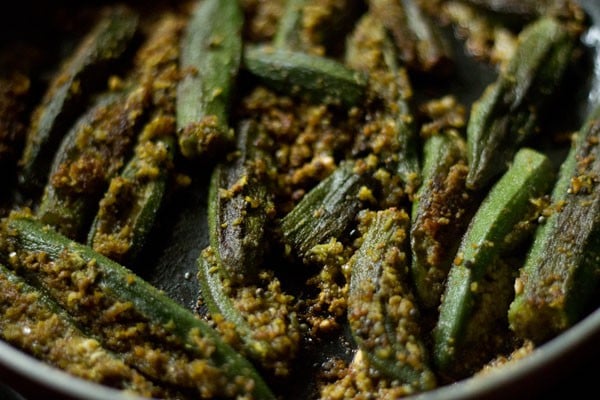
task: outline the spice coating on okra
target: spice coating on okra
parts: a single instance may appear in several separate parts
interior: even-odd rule
[[[38,358],[58,367],[76,376],[112,387],[150,397],[168,396],[168,392],[148,380],[136,370],[126,365],[123,360],[110,353],[95,339],[85,335],[72,323],[64,312],[57,312],[58,306],[9,270],[0,265],[0,289],[3,294],[0,304],[0,336],[5,340],[32,354]]]

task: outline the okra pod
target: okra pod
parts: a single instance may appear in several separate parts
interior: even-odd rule
[[[434,355],[437,366],[443,370],[448,370],[460,355],[464,337],[464,330],[472,316],[479,285],[483,284],[485,276],[496,263],[506,249],[515,245],[516,237],[523,239],[526,233],[533,233],[534,221],[541,210],[535,199],[545,195],[553,183],[554,171],[551,163],[547,156],[529,148],[522,148],[517,153],[510,168],[491,189],[474,215],[462,239],[453,264],[449,272],[445,290],[440,307],[439,318],[434,331]],[[523,234],[515,235],[517,227]]]
[[[267,153],[260,151],[261,134],[257,125],[251,119],[241,123],[237,133],[237,151],[235,160],[220,163],[214,168],[209,189],[208,204],[208,221],[210,242],[222,271],[227,278],[233,282],[251,282],[255,280],[265,252],[265,232],[270,216],[275,212],[272,196],[269,189],[269,165]]]
[[[343,64],[333,59],[264,45],[247,45],[243,53],[243,66],[266,85],[276,90],[287,94],[307,96],[312,101],[346,106],[351,107],[359,104],[364,98],[367,79],[362,73],[350,69]]]
[[[99,203],[99,208],[88,234],[87,243],[96,251],[120,263],[127,263],[135,259],[142,248],[153,226],[163,200],[175,151],[175,122],[173,117],[159,116],[146,125],[141,135],[140,142],[136,145],[135,153],[119,176],[112,178],[107,190]]]
[[[293,253],[302,259],[309,260],[311,249],[316,245],[325,243],[332,238],[337,238],[346,231],[355,219],[362,204],[361,195],[361,189],[369,189],[369,183],[368,172],[360,170],[353,162],[347,161],[339,165],[336,170],[307,193],[293,209],[281,219],[281,229],[284,241]]]
[[[408,272],[408,240],[409,216],[402,210],[391,208],[375,213],[365,234],[362,243],[348,263],[350,271],[350,279],[348,299],[348,319],[353,337],[372,365],[385,376],[401,385],[408,385],[416,392],[432,389],[436,386],[436,378],[429,366],[428,351],[421,338],[420,315],[411,287]]]
[[[126,365],[122,359],[103,348],[97,340],[83,333],[73,322],[66,312],[48,296],[32,286],[0,263],[0,338],[40,360],[81,378],[147,397],[164,397],[170,395],[167,391],[157,386],[134,369]]]
[[[222,278],[222,266],[219,262],[214,250],[208,246],[197,260],[199,271],[198,275],[202,299],[212,316],[223,320],[232,326],[226,326],[227,331],[233,329],[241,341],[240,351],[276,375],[285,376],[290,372],[290,363],[297,355],[301,338],[297,319],[291,303],[292,297],[282,292],[278,280],[266,274],[258,285],[235,286],[231,281]]]
[[[154,59],[154,66],[147,69],[141,80],[146,81],[151,88],[151,110],[153,117],[147,122],[139,135],[133,155],[119,175],[112,178],[104,195],[99,203],[99,207],[87,237],[88,244],[98,252],[118,262],[127,264],[135,258],[142,248],[160,210],[175,156],[176,136],[175,107],[176,88],[178,76],[178,46],[182,25],[181,19],[168,14],[158,20],[155,28],[156,36],[162,38],[146,49],[146,55],[140,58]]]
[[[96,104],[81,116],[64,138],[54,160],[50,174],[50,178],[37,211],[38,216],[43,222],[51,225],[70,238],[83,240],[97,211],[98,204],[113,178],[119,174],[135,146],[135,142],[143,125],[152,115],[165,114],[174,114],[174,87],[177,76],[177,70],[173,56],[177,51],[180,25],[177,20],[167,15],[159,21],[135,55],[134,66],[119,92],[107,94]],[[150,130],[157,127],[150,125]]]
[[[379,135],[373,135],[373,152],[377,154],[383,164],[390,172],[398,174],[405,186],[405,190],[412,194],[420,184],[420,161],[418,155],[418,136],[411,102],[413,93],[407,70],[397,63],[398,54],[382,23],[368,12],[358,22],[347,46],[346,63],[356,70],[362,71],[369,76],[369,87],[381,101],[383,106],[383,111],[376,111],[370,118],[375,121],[379,121]],[[380,146],[376,145],[382,140],[389,142],[390,146]]]
[[[540,114],[555,92],[570,61],[575,42],[574,38],[559,22],[549,17],[543,17],[532,23],[520,33],[516,50],[496,81],[488,87],[482,96],[473,106],[467,128],[469,152],[469,172],[466,184],[473,189],[484,188],[505,171],[520,146],[536,131]]]
[[[0,258],[36,286],[41,288],[68,312],[75,322],[100,340],[104,347],[120,355],[126,363],[152,379],[183,390],[192,391],[202,398],[233,398],[239,396],[264,399],[275,399],[273,394],[251,363],[225,343],[219,334],[205,322],[125,267],[94,251],[89,247],[71,240],[27,215],[14,214],[5,220],[0,237]]]
[[[550,214],[537,230],[533,242],[515,285],[516,293],[508,314],[511,329],[518,335],[540,343],[567,329],[581,318],[598,282],[598,261],[600,257],[600,190],[595,178],[600,171],[600,112],[590,115],[577,134],[567,157],[561,166],[558,180],[552,192],[552,203]]]
[[[465,186],[466,175],[468,171],[465,141],[457,131],[448,130],[432,136],[425,141],[424,146],[423,182],[416,194],[412,205],[411,224],[411,251],[412,255],[411,270],[416,294],[424,308],[433,309],[439,305],[445,282],[454,256],[472,213],[470,205],[475,199]]]
[[[81,116],[73,127],[63,139],[50,171],[49,179],[36,213],[40,220],[57,228],[60,232],[73,239],[80,239],[90,223],[98,203],[111,178],[116,175],[124,162],[125,157],[132,146],[146,101],[140,95],[140,91],[135,91],[130,95],[120,95],[103,97],[97,104]]]
[[[243,16],[238,0],[206,0],[197,2],[186,28],[181,45],[180,65],[183,75],[177,89],[177,126],[180,150],[185,157],[192,158],[211,154],[233,144],[234,133],[229,124],[229,112],[232,93],[241,61]]]
[[[84,110],[87,98],[104,84],[112,71],[110,69],[128,48],[138,29],[138,15],[128,8],[120,6],[109,9],[100,19],[97,24],[81,42],[69,60],[63,64],[51,82],[42,100],[32,115],[26,139],[25,148],[20,161],[21,167],[19,179],[23,188],[34,191],[41,189],[46,184],[48,171],[52,162],[53,156],[64,134],[69,128],[78,114]]]

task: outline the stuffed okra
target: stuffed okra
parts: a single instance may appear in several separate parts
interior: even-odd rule
[[[576,135],[569,154],[561,166],[559,178],[553,190],[550,214],[536,232],[535,239],[515,285],[516,295],[509,311],[510,327],[521,337],[542,342],[565,330],[579,320],[591,299],[598,282],[598,260],[600,256],[600,188],[596,179],[600,173],[600,115],[597,109]]]
[[[24,152],[20,161],[21,165],[20,179],[22,187],[33,190],[41,189],[46,183],[48,170],[52,162],[53,154],[57,149],[63,136],[79,113],[85,109],[85,100],[95,91],[101,88],[110,74],[110,69],[128,48],[137,31],[139,16],[127,7],[116,7],[108,9],[88,35],[81,42],[69,60],[65,62],[50,84],[44,97],[33,114],[30,123]]]
[[[71,317],[74,322],[99,339],[105,348],[120,355],[126,363],[157,382],[193,393],[202,398],[248,396],[258,399],[270,399],[275,397],[251,364],[224,342],[220,335],[198,317],[129,270],[85,246],[70,240],[47,226],[25,215],[14,214],[3,222],[0,238],[0,259],[37,287],[43,288]]]
[[[464,345],[465,329],[471,319],[480,290],[478,286],[484,284],[486,274],[499,264],[495,261],[502,256],[504,251],[515,246],[533,231],[534,225],[540,212],[540,203],[537,199],[547,194],[555,177],[551,162],[545,155],[524,147],[518,151],[510,168],[492,188],[476,212],[462,240],[449,274],[440,308],[438,321],[434,331],[434,354],[437,366],[443,370],[448,370],[454,368]],[[479,326],[480,334],[484,334],[486,326]]]

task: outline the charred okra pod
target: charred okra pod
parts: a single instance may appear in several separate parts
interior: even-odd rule
[[[265,249],[265,232],[269,218],[275,212],[269,185],[270,164],[266,152],[260,151],[261,134],[257,125],[251,119],[241,123],[237,135],[237,152],[234,160],[218,164],[213,171],[209,190],[208,210],[209,239],[224,276],[233,282],[252,282],[257,278],[258,269],[262,262]]]
[[[424,308],[431,309],[439,305],[446,278],[459,243],[471,215],[470,205],[474,200],[470,193],[466,190],[465,183],[467,172],[466,141],[455,131],[449,130],[432,136],[425,141],[424,148],[423,182],[416,194],[412,207],[411,224],[411,247],[412,257],[411,270],[417,296]]]
[[[112,178],[106,192],[99,203],[99,208],[88,235],[87,242],[96,251],[120,263],[126,263],[133,260],[142,248],[159,212],[165,193],[170,170],[175,151],[175,123],[174,118],[164,116],[153,119],[146,126],[135,149],[135,153],[119,176]]]
[[[118,176],[112,178],[102,199],[88,235],[88,244],[98,252],[120,263],[127,263],[133,260],[142,248],[158,214],[166,191],[176,149],[175,102],[176,87],[178,76],[178,43],[182,25],[180,18],[168,15],[158,20],[156,28],[156,35],[162,38],[155,47],[149,46],[146,53],[152,57],[157,68],[151,68],[144,78],[152,88],[151,93],[151,106],[153,117],[145,125],[138,137],[133,156]]]
[[[111,72],[109,68],[118,60],[127,49],[138,28],[138,15],[126,7],[117,7],[108,11],[88,35],[82,41],[70,59],[64,64],[51,82],[41,102],[32,115],[23,154],[20,162],[21,166],[20,181],[23,188],[31,190],[41,189],[46,184],[47,176],[54,155],[65,131],[67,131],[75,118],[84,109],[88,96],[105,82]]]
[[[469,174],[467,178],[467,185],[474,190],[485,187],[506,170],[518,148],[536,131],[539,116],[555,92],[570,61],[575,42],[574,38],[558,21],[548,17],[539,19],[524,29],[519,36],[517,47],[507,66],[501,72],[496,82],[489,86],[480,99],[473,105],[467,129],[469,152]]]
[[[14,272],[0,264],[0,338],[35,357],[76,376],[121,390],[132,391],[143,396],[155,398],[169,396],[168,392],[154,384],[133,368],[126,365],[122,359],[103,348],[97,340],[86,335],[76,326],[66,312],[55,302],[41,291],[31,286]]]
[[[207,323],[123,266],[114,262],[86,246],[70,240],[47,226],[27,216],[14,214],[5,221],[0,234],[0,258],[35,286],[41,288],[68,312],[77,324],[99,339],[104,347],[120,355],[126,363],[157,382],[191,392],[202,398],[231,398],[249,396],[256,398],[274,399],[273,394],[249,361],[231,348]]]
[[[598,282],[598,260],[600,256],[600,187],[596,178],[600,172],[600,114],[597,110],[588,119],[576,136],[568,156],[561,166],[558,180],[553,190],[549,216],[536,232],[533,244],[515,285],[516,296],[509,310],[510,328],[520,336],[540,343],[565,330],[581,318]]]
[[[515,246],[517,241],[524,239],[528,234],[533,233],[534,222],[541,211],[539,205],[535,200],[545,195],[552,185],[554,173],[550,160],[544,155],[528,148],[523,148],[518,151],[510,168],[492,188],[476,212],[463,238],[448,276],[446,287],[441,304],[439,318],[434,331],[434,354],[437,366],[443,370],[452,369],[452,363],[460,357],[466,327],[472,317],[472,311],[476,306],[475,301],[478,291],[478,285],[482,285],[486,274],[499,263],[495,261],[500,258],[506,249]]]
[[[421,339],[420,314],[411,287],[408,272],[408,240],[409,216],[403,211],[391,208],[379,212],[375,212],[365,234],[361,245],[348,263],[350,270],[350,281],[348,299],[348,318],[352,334],[359,348],[363,350],[370,363],[385,376],[401,385],[409,385],[415,392],[433,389],[436,385],[436,378],[429,366],[428,351]]]
[[[139,125],[145,100],[139,98],[140,92],[134,92],[129,96],[125,95],[107,96],[82,116],[64,138],[58,150],[40,203],[36,213],[41,221],[54,227],[70,238],[80,240],[92,218],[98,203],[111,177],[116,175],[123,163],[127,152],[133,145],[136,129]]]
[[[181,45],[180,67],[183,73],[177,92],[177,125],[179,146],[182,154],[186,157],[191,158],[208,155],[234,143],[234,133],[229,124],[229,111],[232,93],[241,60],[242,46],[241,32],[243,21],[243,16],[238,0],[207,0],[198,1],[189,21]]]
[[[332,238],[336,238],[346,231],[355,219],[362,204],[361,195],[361,189],[368,189],[369,180],[367,171],[363,171],[352,162],[346,161],[339,165],[336,170],[307,193],[291,211],[282,218],[281,227],[284,241],[294,254],[305,260],[309,260],[311,250],[316,245],[325,243]]]
[[[370,14],[366,14],[358,23],[348,43],[346,61],[352,68],[364,72],[369,75],[369,86],[377,98],[381,100],[383,111],[371,116],[372,120],[378,121],[380,134],[374,136],[372,150],[381,160],[387,169],[398,174],[405,186],[405,190],[412,194],[420,184],[420,170],[418,152],[418,133],[416,127],[411,103],[413,92],[406,69],[398,65],[397,53],[382,24]],[[377,143],[382,140],[389,142],[390,146],[378,146]],[[382,139],[388,135],[392,137]]]
[[[167,16],[157,22],[167,24],[152,31],[135,56],[135,64],[130,76],[123,84],[125,88],[115,94],[111,93],[102,97],[99,103],[82,115],[64,138],[54,160],[49,180],[37,212],[38,216],[43,222],[51,225],[70,238],[83,240],[95,215],[99,202],[112,179],[118,175],[127,161],[143,123],[153,114],[160,112],[173,113],[174,94],[170,95],[164,92],[163,86],[173,88],[177,70],[174,66],[172,56],[178,44],[178,25]]]
[[[212,317],[225,320],[225,324],[221,323],[231,336],[233,330],[241,342],[240,351],[276,375],[285,376],[290,372],[290,363],[295,357],[299,349],[301,338],[297,319],[291,302],[293,298],[282,292],[279,281],[267,273],[257,285],[234,286],[230,280],[222,278],[222,266],[219,262],[214,250],[208,246],[198,259],[199,274],[198,275],[203,304],[206,305]]]
[[[353,107],[363,101],[367,79],[362,73],[350,69],[343,64],[333,59],[290,50],[261,45],[249,45],[244,49],[243,56],[244,67],[264,83],[274,89],[292,95],[304,95],[313,101]]]

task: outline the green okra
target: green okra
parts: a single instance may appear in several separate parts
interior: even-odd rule
[[[310,260],[310,253],[314,246],[328,242],[332,238],[337,238],[346,231],[355,219],[363,202],[360,195],[361,189],[368,188],[369,183],[368,172],[359,170],[353,162],[347,161],[341,164],[327,177],[311,190],[307,192],[297,205],[281,219],[281,229],[284,241],[291,251],[302,259]]]
[[[128,48],[138,29],[138,15],[127,7],[113,7],[103,14],[98,23],[80,43],[71,57],[61,68],[50,83],[42,100],[32,115],[27,134],[25,146],[20,162],[21,169],[19,179],[22,187],[33,191],[41,189],[46,183],[48,170],[52,162],[52,158],[63,136],[79,113],[83,111],[87,99],[96,89],[101,88],[112,71],[110,69]]]
[[[262,82],[272,88],[290,95],[304,95],[313,101],[351,107],[359,104],[364,98],[367,79],[362,73],[350,69],[343,64],[330,58],[264,45],[247,45],[243,53],[243,64],[245,68]]]
[[[188,23],[182,39],[180,58],[180,66],[183,76],[177,87],[177,124],[179,147],[184,157],[193,158],[210,154],[234,143],[234,132],[229,125],[229,112],[232,94],[241,60],[243,14],[238,0],[206,0],[198,1]]]
[[[458,132],[450,130],[429,137],[424,144],[423,182],[416,194],[412,206],[410,239],[412,256],[411,269],[416,294],[424,308],[431,309],[439,305],[446,278],[462,236],[472,214],[471,210],[474,199],[465,186],[467,171],[466,142]]]
[[[234,282],[251,282],[255,280],[265,252],[265,232],[270,217],[274,212],[273,196],[269,189],[269,165],[267,153],[260,150],[261,133],[257,125],[251,119],[241,123],[237,132],[237,150],[235,159],[217,164],[214,168],[209,189],[208,204],[208,213],[209,239],[225,277]]]
[[[250,358],[277,375],[288,375],[290,366],[286,365],[296,357],[300,344],[300,336],[299,324],[291,303],[292,298],[281,291],[278,280],[272,276],[265,276],[261,285],[253,286],[236,287],[231,281],[223,279],[222,266],[219,262],[213,248],[207,247],[197,260],[199,271],[198,275],[202,301],[207,307],[213,317],[219,316],[232,326],[225,329],[233,329],[240,339],[242,344],[240,350]],[[238,291],[241,292],[237,304],[232,294]],[[265,281],[269,282],[266,289],[264,285]]]
[[[0,338],[38,359],[78,377],[119,389],[145,396],[155,398],[175,395],[156,385],[134,369],[126,365],[122,359],[103,348],[97,340],[87,335],[79,329],[66,312],[51,298],[36,288],[30,285],[23,279],[0,263]]]
[[[386,164],[386,168],[398,174],[405,186],[405,190],[412,194],[420,184],[420,162],[418,152],[418,136],[411,102],[413,93],[407,70],[399,64],[397,52],[383,25],[372,14],[367,13],[358,22],[347,46],[346,61],[352,68],[362,71],[369,76],[369,87],[381,101],[383,111],[375,113],[371,118],[381,120],[381,135],[392,134],[391,145],[384,148],[378,156]]]
[[[125,267],[94,251],[89,247],[70,240],[46,225],[26,215],[13,214],[4,221],[0,237],[0,258],[34,285],[41,288],[68,312],[75,322],[100,340],[104,347],[120,355],[127,363],[155,381],[195,393],[202,398],[227,398],[244,397],[274,399],[274,396],[253,365],[226,343],[216,331],[201,319]],[[156,359],[163,361],[157,365]]]
[[[408,240],[409,216],[402,210],[391,208],[374,213],[360,246],[349,261],[350,277],[348,300],[348,319],[353,337],[372,365],[383,375],[401,385],[408,385],[414,391],[423,391],[433,389],[436,385],[436,377],[429,366],[428,351],[423,341],[420,323],[420,314],[411,287],[408,272]]]
[[[519,336],[540,343],[567,329],[581,318],[598,282],[598,261],[600,257],[600,191],[596,179],[600,171],[600,114],[596,110],[588,119],[577,134],[567,157],[561,166],[558,180],[552,192],[552,202],[550,214],[537,230],[533,242],[515,285],[516,293],[508,314],[511,329]]]
[[[147,124],[135,149],[135,154],[128,162],[120,175],[111,179],[108,188],[100,202],[98,210],[88,234],[87,243],[96,251],[120,263],[127,263],[135,259],[141,250],[153,226],[165,195],[169,173],[175,152],[175,119],[160,115]]]
[[[541,210],[535,199],[544,196],[554,182],[554,171],[551,163],[547,156],[529,148],[522,148],[517,153],[510,168],[490,190],[476,212],[463,236],[453,264],[449,272],[445,290],[440,307],[439,318],[434,331],[434,355],[437,366],[443,370],[451,368],[454,361],[459,358],[464,336],[464,331],[471,318],[478,289],[489,269],[493,267],[506,249],[515,246],[517,238],[522,240],[536,227],[532,221]],[[523,234],[515,234],[515,229],[519,229]]]
[[[469,173],[466,184],[471,188],[476,189],[483,188],[505,171],[517,150],[537,130],[539,117],[557,89],[570,62],[575,43],[575,39],[559,21],[549,17],[543,17],[530,24],[519,35],[517,49],[495,82],[488,87],[480,99],[474,103],[467,128],[469,152]]]

